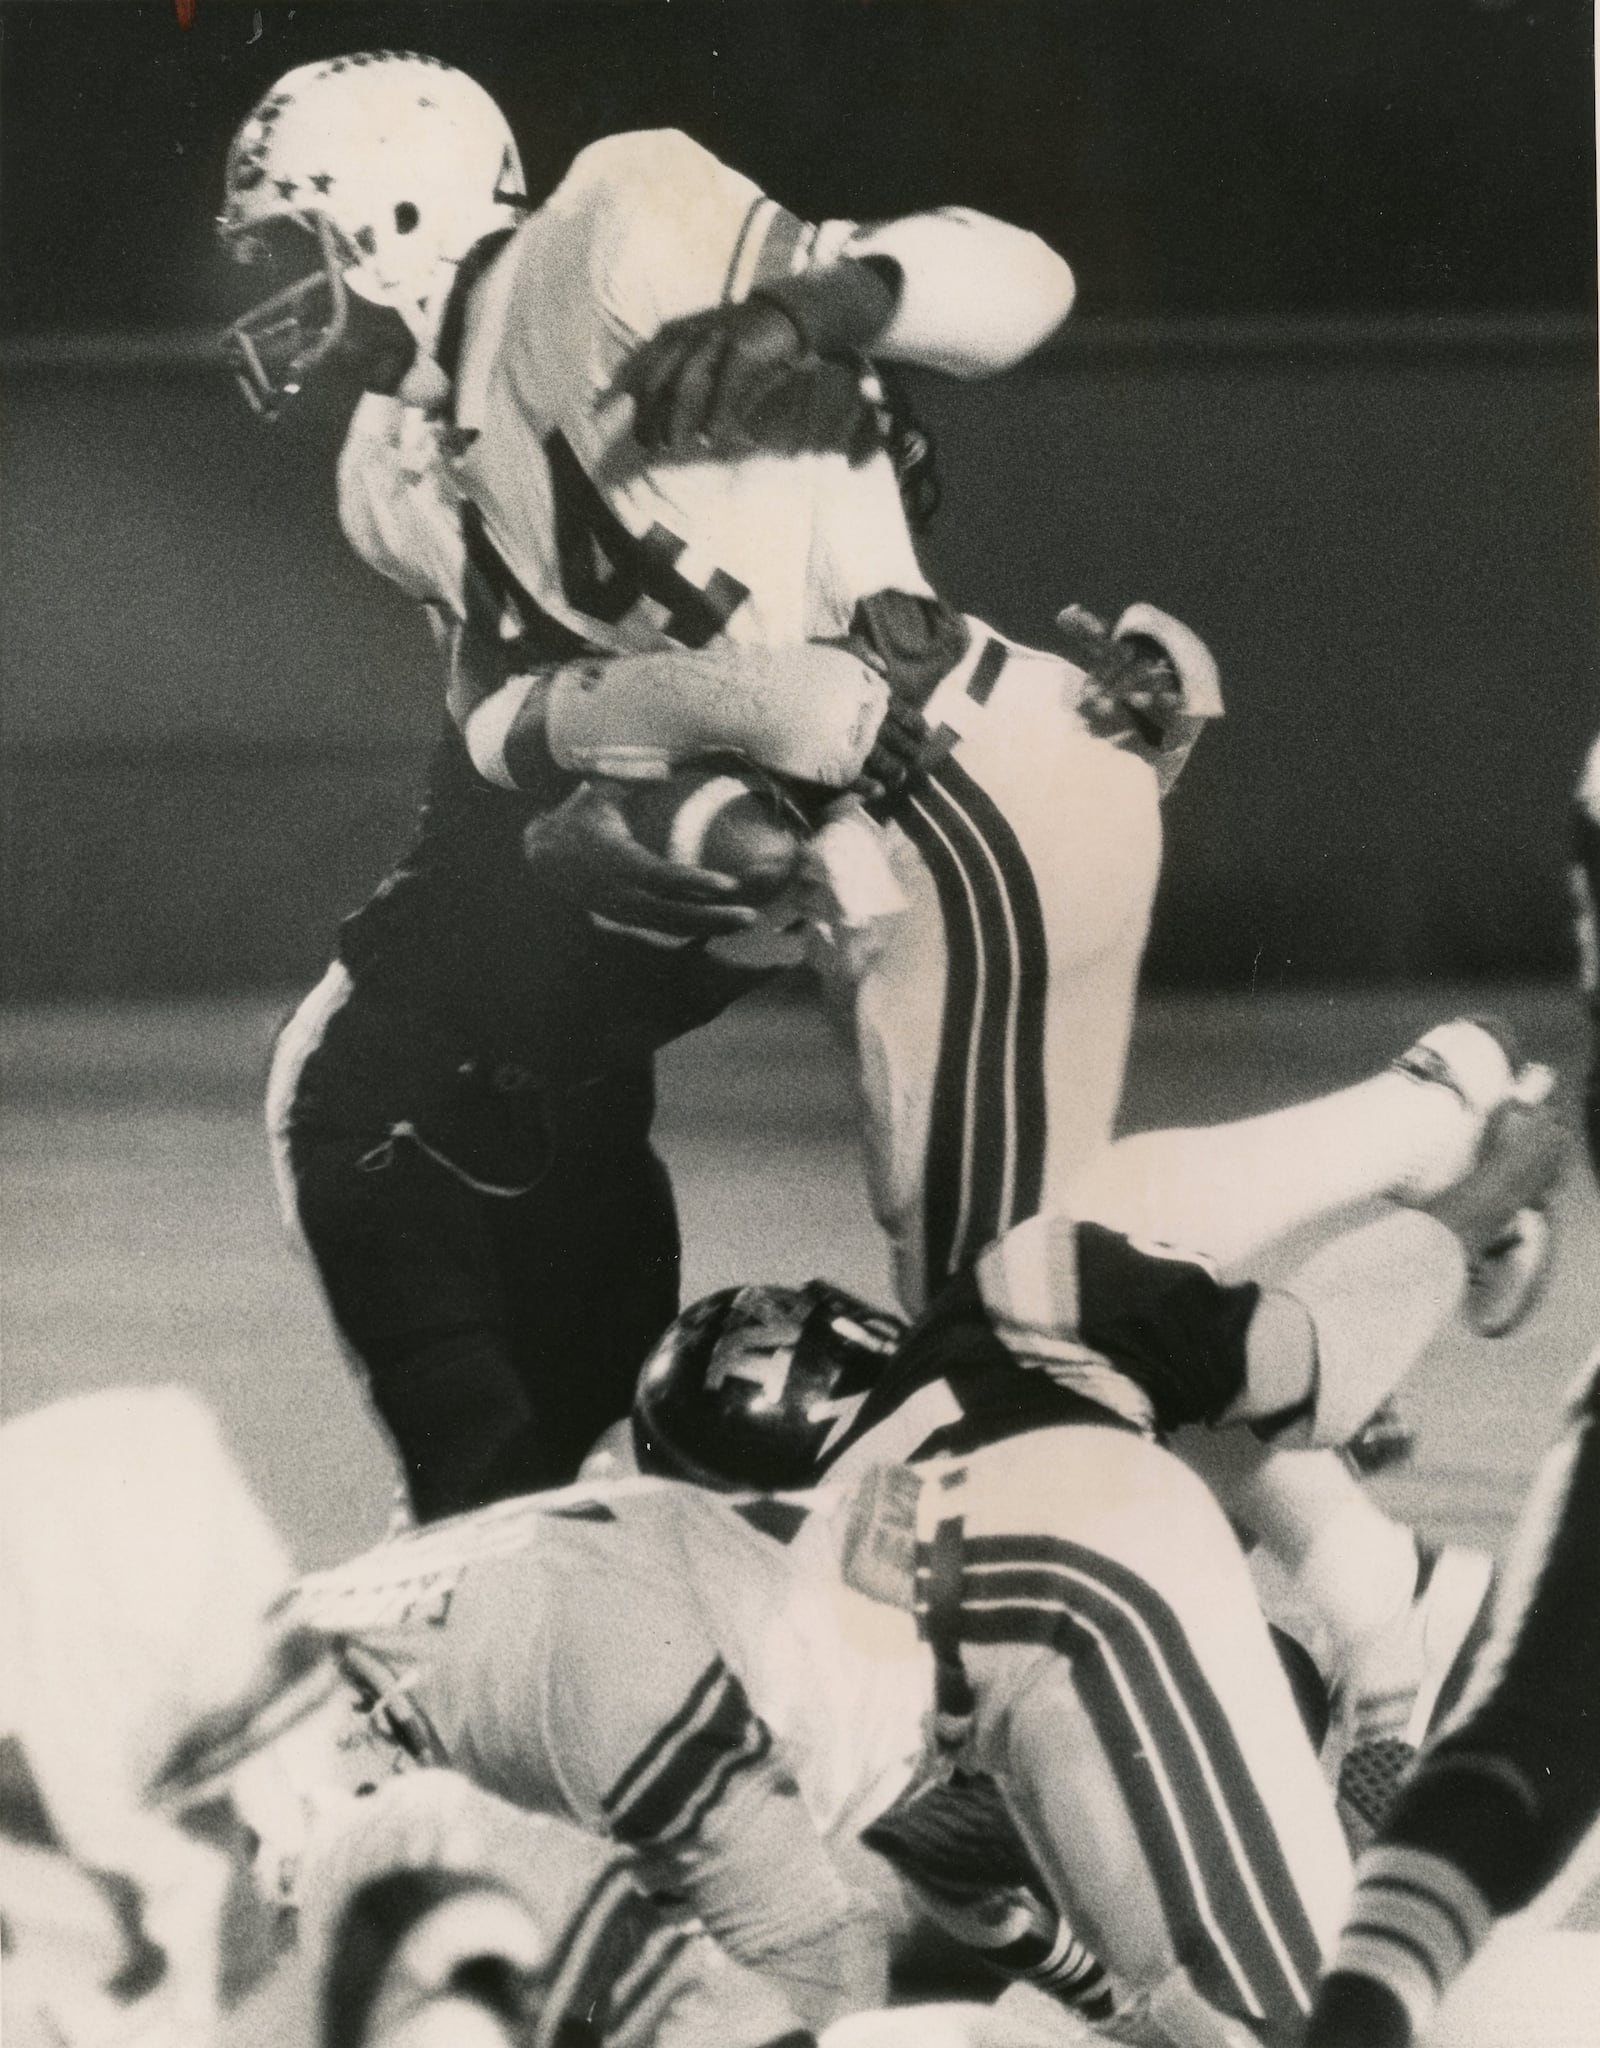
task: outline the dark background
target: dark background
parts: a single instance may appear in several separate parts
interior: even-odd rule
[[[1073,260],[1080,305],[1061,341],[1027,369],[985,387],[918,380],[945,449],[949,502],[928,548],[937,581],[1007,630],[1041,637],[1059,604],[1152,598],[1191,620],[1220,655],[1230,710],[1174,798],[1151,978],[1239,986],[1564,972],[1563,805],[1600,710],[1592,21],[1587,5],[1429,0],[855,0],[376,6],[198,3],[188,32],[167,3],[0,6],[0,334],[4,334],[3,725],[5,988],[15,996],[159,993],[291,984],[315,974],[337,916],[364,895],[400,842],[439,699],[426,639],[404,605],[349,557],[332,516],[336,408],[311,401],[273,431],[257,428],[211,362],[204,335],[232,310],[233,281],[209,240],[228,135],[256,96],[290,64],[359,46],[423,48],[469,68],[507,107],[537,192],[594,136],[630,126],[680,124],[803,214],[866,217],[959,200],[1037,228]]]

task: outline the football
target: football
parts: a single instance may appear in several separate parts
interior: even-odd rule
[[[622,810],[639,841],[675,864],[707,868],[733,877],[740,884],[739,900],[756,907],[771,902],[788,885],[797,868],[808,829],[802,813],[773,778],[747,763],[726,758],[682,765],[663,779],[627,785]]]

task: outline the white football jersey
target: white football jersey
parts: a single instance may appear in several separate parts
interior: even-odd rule
[[[927,596],[888,457],[880,452],[856,466],[836,454],[648,464],[631,437],[632,402],[614,391],[620,368],[665,321],[744,297],[758,283],[834,260],[857,232],[849,222],[806,226],[682,133],[655,131],[611,136],[581,152],[555,194],[519,228],[474,291],[456,383],[456,430],[433,436],[395,400],[369,395],[357,409],[339,468],[340,512],[348,536],[371,566],[463,621],[491,595],[502,617],[478,622],[508,638],[541,614],[593,650],[645,653],[724,638],[740,643],[782,643],[843,633],[860,598],[889,588]]]
[[[860,1830],[902,1791],[920,1759],[927,1670],[908,1619],[841,1586],[838,1565],[839,1523],[849,1497],[821,1491],[798,1498],[721,1496],[666,1480],[644,1478],[573,1487],[495,1505],[387,1542],[350,1563],[302,1579],[294,1599],[296,1619],[359,1644],[398,1676],[449,1763],[520,1806],[561,1813],[644,1849],[675,1836],[721,1771],[772,1759],[795,1786],[819,1834]],[[635,1796],[629,1773],[649,1755],[651,1797]]]

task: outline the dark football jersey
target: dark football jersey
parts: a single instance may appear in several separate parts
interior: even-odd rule
[[[829,1462],[871,1439],[872,1455],[905,1458],[961,1453],[1027,1430],[1066,1423],[1089,1423],[1165,1433],[1187,1423],[1217,1420],[1245,1385],[1247,1333],[1261,1292],[1255,1284],[1225,1285],[1204,1264],[1166,1248],[1143,1248],[1101,1225],[1040,1219],[1022,1229],[1049,1230],[1055,1254],[1060,1318],[1051,1331],[1026,1331],[1006,1312],[1003,1272],[1005,1239],[947,1285],[913,1327]]]

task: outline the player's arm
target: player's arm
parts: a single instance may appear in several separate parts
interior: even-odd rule
[[[628,1854],[563,1821],[512,1806],[448,1770],[425,1770],[392,1779],[373,1796],[322,1813],[300,1881],[298,1944],[322,1993],[328,2037],[377,2045],[423,2013],[437,2026],[473,2023],[486,2042],[498,2025],[509,2047],[529,2028],[555,2030],[569,2017],[585,2016],[610,2048],[764,2048],[797,2031],[794,2016],[765,1983],[727,1963],[707,1937],[640,1894]]]
[[[617,1628],[639,1637],[642,1610],[617,1602],[614,1626],[594,1614],[564,1642],[553,1675],[544,1737],[576,1816],[638,1852],[651,1887],[679,1895],[728,1954],[778,1987],[804,2023],[813,2027],[882,1997],[882,1940],[838,1875],[788,1773],[774,1755],[772,1735],[684,1602],[626,1686],[618,1686]]]
[[[860,363],[869,354],[970,378],[997,374],[1033,352],[1065,318],[1074,295],[1071,269],[1037,238],[978,214],[955,210],[896,221],[850,241],[831,261],[759,284],[744,298],[666,323],[630,359],[618,384],[635,402],[634,436],[649,453],[738,455],[756,449],[838,448],[855,455],[871,445],[869,415],[861,390]]]
[[[1014,366],[1046,341],[1067,318],[1076,292],[1070,265],[1038,236],[975,210],[953,207],[911,216],[855,231],[837,261],[774,287],[773,295],[799,318],[818,353],[849,348],[966,378],[993,376]],[[850,333],[877,309],[857,308],[856,265],[872,274],[884,289],[888,302],[875,332],[854,340]]]
[[[795,780],[833,788],[849,787],[862,773],[885,723],[888,687],[870,664],[842,647],[800,645],[776,649],[714,647],[569,663],[511,677],[478,699],[459,721],[468,751],[481,776],[499,787],[524,791],[551,803],[526,829],[524,855],[547,887],[611,921],[683,938],[711,938],[749,924],[754,912],[728,900],[736,892],[733,877],[667,859],[637,839],[615,783],[663,776],[675,765],[711,754],[732,752]]]
[[[634,401],[634,435],[649,453],[740,455],[754,448],[857,447],[869,414],[860,389],[861,358],[870,355],[968,377],[996,374],[1019,362],[1054,332],[1070,310],[1076,286],[1069,265],[1036,236],[970,209],[944,209],[867,227],[802,223],[683,136],[638,137],[609,157],[612,236],[604,267],[612,318],[637,341],[615,387]]]
[[[772,772],[835,789],[850,786],[862,770],[888,703],[887,685],[874,667],[850,648],[815,644],[736,647],[722,645],[559,663],[508,679],[470,705],[459,722],[478,773],[500,787],[545,795],[563,795],[577,776],[649,779],[712,752],[735,752]]]

